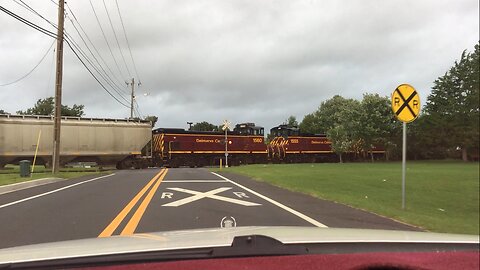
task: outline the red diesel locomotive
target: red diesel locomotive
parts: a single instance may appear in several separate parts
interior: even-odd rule
[[[227,142],[228,161],[229,165],[251,164],[272,162],[277,163],[281,162],[294,163],[305,162],[309,163],[318,162],[333,162],[338,160],[338,156],[332,151],[331,143],[325,135],[307,134],[301,134],[298,128],[282,125],[272,128],[270,132],[273,138],[267,146],[264,140],[264,128],[251,123],[236,124],[233,131],[227,133],[227,141],[225,141],[225,132],[209,132],[187,131],[183,129],[165,128],[160,128],[153,131],[153,143],[154,163],[161,166],[177,167],[182,166],[198,167],[219,165],[221,159],[225,165],[225,146]],[[386,152],[378,147],[371,151],[371,155],[381,156]],[[357,153],[351,152],[345,154],[345,159],[354,159]]]
[[[155,163],[161,165],[173,167],[185,166],[196,167],[209,166],[218,165],[222,159],[225,165],[225,150],[228,149],[228,161],[230,165],[235,165],[267,162],[267,148],[264,139],[264,127],[255,126],[253,123],[237,124],[233,131],[227,132],[227,141],[225,141],[225,133],[221,132],[209,132],[187,131],[183,129],[164,128],[160,128],[153,131],[153,146],[156,157]]]

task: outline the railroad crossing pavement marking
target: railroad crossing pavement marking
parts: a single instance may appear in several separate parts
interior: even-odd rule
[[[181,188],[167,188],[167,189],[181,192],[190,194],[194,195],[189,197],[172,202],[162,205],[163,206],[177,207],[182,205],[196,201],[204,198],[208,198],[223,201],[241,205],[246,206],[257,206],[261,205],[261,204],[229,198],[224,196],[214,195],[231,189],[231,187],[222,187],[210,191],[204,192],[200,192],[192,190]],[[162,193],[162,199],[164,196]],[[172,196],[167,196],[170,198]]]
[[[295,210],[276,201],[259,193],[252,190],[225,177],[214,172],[211,172],[212,174],[217,176],[224,180],[241,188],[275,205],[308,222],[318,227],[322,227],[327,228],[327,226],[319,222],[314,219],[307,216]]]

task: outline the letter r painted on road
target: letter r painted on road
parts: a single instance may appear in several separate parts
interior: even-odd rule
[[[243,192],[233,192],[233,194],[240,198],[248,198],[250,197]]]
[[[169,192],[163,192],[161,196],[161,199],[167,198],[170,199],[173,197],[173,193]]]

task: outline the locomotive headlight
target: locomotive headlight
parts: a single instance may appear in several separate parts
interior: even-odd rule
[[[230,141],[227,143],[232,144],[232,141],[228,140]]]

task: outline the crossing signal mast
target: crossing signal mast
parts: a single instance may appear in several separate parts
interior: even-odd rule
[[[222,128],[225,132],[225,167],[228,168],[228,143],[227,132],[230,127],[231,123],[227,120],[224,120],[223,122],[223,126]]]

